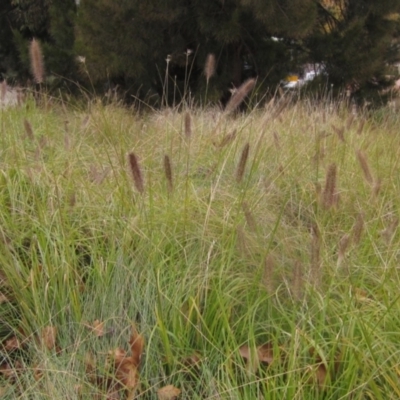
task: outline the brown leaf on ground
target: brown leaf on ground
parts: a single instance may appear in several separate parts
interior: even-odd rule
[[[117,380],[121,382],[129,393],[133,393],[136,389],[139,382],[138,365],[136,356],[127,356],[125,351],[121,348],[117,348],[111,355],[114,364],[115,376]]]
[[[265,343],[267,344],[262,345],[257,348],[258,357],[260,362],[270,364],[272,363],[274,359],[273,350],[273,345],[271,342]]]
[[[5,350],[10,351],[10,352],[16,350],[20,349],[22,348],[22,344],[19,339],[15,336],[13,336],[5,342],[5,347],[4,345]]]
[[[49,350],[51,350],[55,348],[56,344],[56,340],[57,328],[53,326],[48,326],[44,328],[43,328],[41,332],[41,338],[40,336],[41,344],[43,345]]]
[[[5,302],[10,302],[10,301],[6,295],[2,293],[0,293],[0,304],[7,303]]]
[[[84,324],[85,326],[86,327],[91,330],[96,337],[100,337],[104,336],[105,332],[104,331],[104,322],[97,319],[91,324]]]
[[[133,328],[133,332],[131,337],[129,341],[132,354],[132,360],[137,368],[140,364],[142,355],[144,348],[144,344],[145,344],[143,336],[142,336],[137,332],[135,328]]]
[[[328,372],[327,373],[327,369],[324,363],[322,362],[321,362],[317,365],[317,369],[315,373],[317,383],[320,388],[324,388],[325,386],[326,381]]]
[[[157,395],[159,400],[175,400],[180,395],[181,391],[181,390],[177,388],[172,385],[167,385],[157,391]]]
[[[266,364],[270,364],[274,361],[273,348],[273,344],[269,342],[257,347],[256,351],[253,355],[248,345],[244,345],[240,347],[239,352],[242,357],[246,360],[247,366],[251,368],[252,371],[254,371],[258,368],[260,363]],[[251,362],[251,367],[250,365]]]
[[[5,379],[10,379],[15,377],[16,376],[16,372],[15,371],[7,362],[2,362],[4,363],[0,364],[0,374],[2,374],[3,375]]]

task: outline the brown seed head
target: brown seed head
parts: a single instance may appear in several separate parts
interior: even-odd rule
[[[164,158],[164,170],[167,181],[167,185],[169,193],[170,192],[172,192],[173,188],[173,187],[172,169],[170,159],[168,155],[165,155]]]
[[[235,92],[232,96],[227,105],[225,111],[227,113],[229,113],[233,111],[242,103],[245,98],[255,86],[256,81],[253,77],[244,82]]]
[[[373,184],[373,178],[371,173],[366,155],[360,150],[358,150],[357,153],[357,157],[361,167],[365,179],[369,184]]]
[[[186,138],[190,138],[192,134],[191,117],[190,113],[188,112],[186,112],[185,115],[185,122],[184,120],[185,126],[185,134]]]
[[[35,139],[34,138],[34,135],[32,127],[30,123],[27,119],[24,119],[24,125],[26,136],[31,140]]]
[[[39,43],[36,39],[33,39],[30,44],[30,57],[32,74],[36,83],[40,84],[43,83],[44,79],[44,68],[43,57],[41,47]]]
[[[327,209],[331,208],[332,206],[336,205],[337,197],[336,189],[337,173],[337,169],[336,164],[333,163],[329,165],[326,175],[325,184],[324,190],[322,194],[322,205]]]
[[[247,142],[242,151],[239,163],[237,168],[236,175],[236,179],[239,184],[241,182],[244,175],[246,165],[249,153],[249,142],[248,144]]]
[[[135,154],[133,152],[128,155],[129,164],[135,186],[138,192],[142,194],[144,191],[144,184],[141,170],[139,164],[138,160]]]
[[[355,245],[358,245],[361,239],[364,227],[364,218],[363,213],[358,213],[356,221],[353,227],[352,234],[352,240]]]
[[[216,67],[216,62],[215,55],[213,54],[208,54],[207,57],[205,65],[204,73],[206,78],[207,84],[208,85],[210,78],[214,76]]]

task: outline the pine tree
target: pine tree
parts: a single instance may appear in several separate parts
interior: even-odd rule
[[[319,9],[319,22],[317,28],[307,41],[307,45],[312,61],[324,63],[331,82],[338,86],[350,85],[358,89],[372,89],[376,91],[388,83],[387,74],[388,66],[398,60],[400,55],[396,36],[398,36],[400,4],[400,0],[382,0],[378,1],[372,0],[331,0],[330,2],[321,1]]]

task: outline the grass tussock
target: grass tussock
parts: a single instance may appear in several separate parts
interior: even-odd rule
[[[152,399],[164,396],[199,399],[346,399],[398,399],[398,334],[400,322],[398,255],[400,237],[398,233],[400,201],[398,194],[398,116],[388,111],[352,114],[341,104],[290,103],[277,97],[267,108],[233,116],[219,110],[191,110],[190,115],[173,111],[139,115],[118,105],[95,102],[83,110],[55,105],[40,109],[29,97],[25,106],[0,112],[1,167],[0,172],[0,394],[5,399],[81,398]],[[345,127],[342,139],[331,127]],[[365,149],[366,155],[353,149]]]

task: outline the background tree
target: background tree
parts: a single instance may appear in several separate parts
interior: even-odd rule
[[[376,91],[389,83],[387,78],[388,66],[399,60],[399,48],[397,39],[399,24],[400,0],[383,0],[379,1],[369,0],[332,0],[328,2],[320,2],[318,10],[319,17],[316,28],[306,41],[311,60],[325,64],[330,81],[338,86],[350,85],[361,90],[363,94],[372,87]]]
[[[92,80],[100,81],[107,79],[137,88],[163,96],[166,86],[175,88],[169,91],[171,96],[190,92],[202,95],[206,81],[201,77],[207,53],[215,53],[218,63],[217,78],[213,80],[213,86],[219,98],[231,85],[238,86],[248,74],[257,75],[260,81],[276,82],[283,77],[290,63],[290,52],[289,39],[302,37],[312,28],[317,14],[315,3],[309,0],[228,0],[224,1],[204,0],[151,0],[144,2],[137,0],[115,2],[111,0],[83,0],[80,5],[78,23],[79,51],[86,56],[88,70]],[[273,41],[272,35],[284,36],[287,41]],[[189,48],[193,54],[186,53]],[[167,72],[168,80],[164,79]]]

